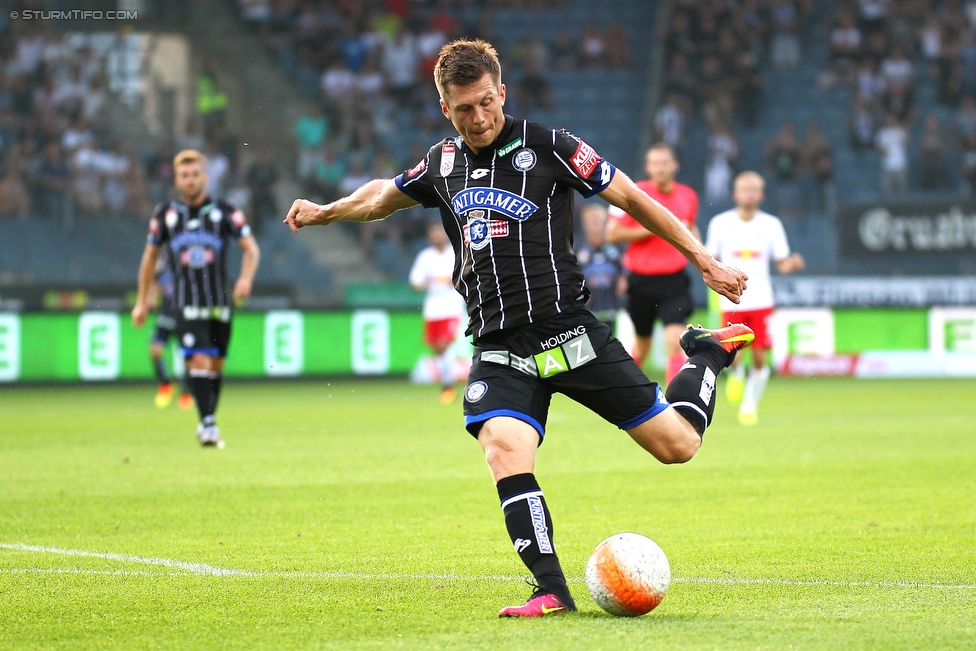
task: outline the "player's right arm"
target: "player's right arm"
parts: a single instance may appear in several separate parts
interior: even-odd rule
[[[305,199],[296,199],[284,221],[295,233],[304,226],[328,224],[337,221],[349,221],[364,222],[382,219],[396,211],[416,205],[418,202],[400,190],[393,179],[376,179],[365,184],[348,196],[325,205],[318,204]]]
[[[666,208],[649,196],[624,174],[618,170],[607,188],[599,193],[603,199],[627,213],[648,230],[661,237],[683,254],[701,273],[706,285],[738,305],[740,296],[746,287],[747,275],[743,272],[717,261],[699,240],[695,238],[686,226]]]
[[[148,314],[150,293],[155,277],[155,270],[159,253],[159,247],[151,243],[147,243],[141,260],[138,275],[137,297],[131,313],[132,320],[134,327],[140,327],[144,325]]]

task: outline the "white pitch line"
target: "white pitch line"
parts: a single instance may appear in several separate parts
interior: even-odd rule
[[[0,543],[0,549],[18,551],[103,559],[173,568],[181,572],[157,573],[121,570],[103,571],[61,568],[39,569],[0,569],[0,573],[17,574],[38,573],[137,576],[176,576],[199,575],[226,577],[273,578],[339,578],[377,580],[441,580],[472,581],[523,581],[525,576],[437,574],[335,572],[259,572],[219,567],[201,563],[191,563],[169,559],[31,545],[20,543]],[[921,583],[902,581],[846,581],[728,578],[690,577],[672,577],[672,583],[748,586],[752,585],[770,585],[822,587],[853,587],[964,590],[976,590],[976,584]],[[569,577],[570,582],[583,582],[581,577]]]

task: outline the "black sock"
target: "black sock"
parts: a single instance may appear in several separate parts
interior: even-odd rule
[[[503,478],[496,484],[505,517],[506,526],[514,546],[522,561],[531,570],[542,591],[554,594],[561,599],[568,609],[575,610],[575,603],[570,593],[552,541],[553,524],[543,495],[533,473],[526,473]]]
[[[216,372],[213,377],[210,378],[211,386],[211,392],[213,404],[212,405],[212,412],[215,416],[217,409],[222,383],[222,375]]]
[[[166,369],[164,359],[161,357],[153,357],[153,363],[154,369],[157,379],[160,384],[169,384],[171,380]]]
[[[194,396],[200,417],[200,421],[206,426],[213,425],[215,421],[214,415],[215,411],[215,402],[213,394],[213,374],[209,371],[204,371],[192,369],[188,371],[188,384]]]
[[[711,422],[715,406],[714,394],[716,377],[724,366],[723,351],[697,353],[688,359],[680,371],[671,381],[666,390],[666,397],[676,411],[693,425],[701,436]]]

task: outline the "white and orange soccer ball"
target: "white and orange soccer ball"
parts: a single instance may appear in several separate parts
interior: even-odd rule
[[[592,597],[601,608],[612,615],[633,617],[643,615],[654,609],[663,600],[671,580],[669,562],[663,550],[652,540],[642,535],[633,533],[621,533],[604,539],[592,553],[587,564],[585,575],[586,585]]]

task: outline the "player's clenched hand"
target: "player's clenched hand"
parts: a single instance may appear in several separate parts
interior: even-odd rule
[[[305,199],[296,199],[293,203],[283,223],[287,224],[293,231],[297,233],[299,229],[305,226],[318,223],[318,219],[322,207],[318,204]]]
[[[715,261],[713,265],[702,272],[705,283],[712,289],[737,304],[740,302],[740,296],[745,289],[748,277],[744,272]]]
[[[239,278],[235,284],[233,292],[233,296],[235,300],[242,301],[246,299],[251,295],[252,289],[252,281],[244,278]]]
[[[144,305],[140,304],[136,304],[133,308],[131,314],[132,322],[135,327],[142,327],[146,321],[148,311]]]

